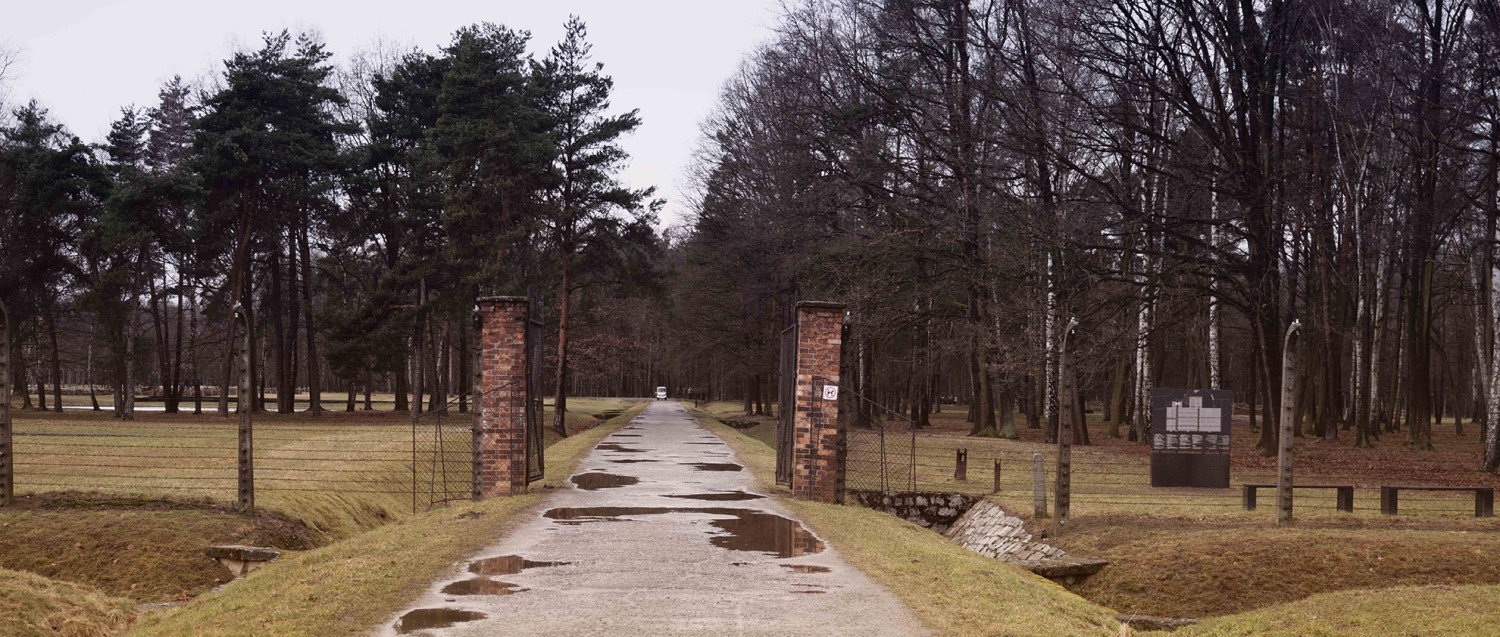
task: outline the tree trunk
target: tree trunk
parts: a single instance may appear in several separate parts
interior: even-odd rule
[[[573,255],[571,249],[563,249],[562,254],[563,265],[561,270],[560,300],[556,376],[556,387],[554,405],[554,429],[564,438],[569,435],[566,427],[569,333],[571,314],[571,284],[569,263]]]
[[[314,270],[310,253],[308,223],[303,223],[298,234],[298,241],[302,265],[302,284],[301,288],[304,314],[306,341],[306,364],[309,392],[309,405],[306,413],[317,414],[323,411],[321,403],[321,383],[320,360],[318,354],[312,290],[314,283]]]

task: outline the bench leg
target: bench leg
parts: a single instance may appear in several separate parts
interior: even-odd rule
[[[1493,507],[1494,493],[1492,489],[1481,489],[1475,491],[1475,517],[1493,517]]]
[[[1256,489],[1248,486],[1242,486],[1242,499],[1243,509],[1247,511],[1254,511],[1257,505],[1256,500]]]
[[[1396,515],[1398,507],[1398,490],[1388,487],[1381,487],[1381,493],[1380,497],[1381,503],[1381,512],[1385,515]]]
[[[1338,488],[1336,494],[1336,506],[1337,510],[1345,512],[1353,512],[1353,487],[1347,488]]]

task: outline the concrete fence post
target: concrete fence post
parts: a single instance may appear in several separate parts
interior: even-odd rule
[[[1282,389],[1279,424],[1278,459],[1278,483],[1277,490],[1278,506],[1277,519],[1278,525],[1288,525],[1292,523],[1293,511],[1293,466],[1292,451],[1294,439],[1293,428],[1296,411],[1293,404],[1296,378],[1294,343],[1301,326],[1299,320],[1294,320],[1288,329],[1284,342],[1282,376]]]
[[[14,464],[13,435],[10,402],[12,397],[10,355],[10,319],[8,308],[0,301],[0,506],[9,506],[13,504],[14,492]]]
[[[955,453],[955,466],[954,481],[967,481],[967,455],[968,453],[966,449],[957,449]]]
[[[1048,519],[1048,507],[1047,503],[1044,459],[1042,453],[1033,453],[1033,489],[1034,519]]]
[[[993,487],[992,492],[997,493],[1001,492],[1001,469],[1002,467],[1000,459],[994,459],[993,478]]]
[[[1078,321],[1073,317],[1063,331],[1060,344],[1058,372],[1061,380],[1061,393],[1060,400],[1066,401],[1067,408],[1059,415],[1057,439],[1057,454],[1055,500],[1055,513],[1058,527],[1067,523],[1070,513],[1071,475],[1071,445],[1074,427],[1086,426],[1085,423],[1074,423],[1076,399],[1075,385],[1069,348],[1070,337],[1077,327]]]
[[[246,512],[253,512],[255,507],[253,452],[253,415],[255,404],[251,386],[251,368],[250,349],[251,327],[249,317],[245,307],[237,303],[233,311],[242,338],[238,345],[240,372],[237,402],[238,406],[238,492],[237,505],[240,510]]]

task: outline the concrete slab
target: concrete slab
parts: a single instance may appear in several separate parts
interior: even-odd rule
[[[548,496],[538,515],[434,584],[417,604],[389,619],[376,635],[416,634],[461,637],[485,635],[923,635],[930,633],[895,597],[849,565],[772,499],[743,499],[756,488],[750,472],[722,466],[737,462],[730,447],[701,427],[676,402],[655,402],[627,428],[609,437],[580,464],[578,474],[612,474],[637,478],[621,487],[595,477],[581,481],[594,490],[571,487]],[[739,493],[705,501],[667,496]],[[487,590],[497,594],[467,595],[443,592],[454,584],[457,591]],[[516,555],[471,568],[477,559]]]

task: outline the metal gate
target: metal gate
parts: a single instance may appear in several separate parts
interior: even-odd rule
[[[846,386],[840,385],[840,397],[861,414],[845,430],[845,488],[852,491],[897,492],[917,491],[916,470],[916,424],[905,414],[892,410]]]
[[[775,478],[778,484],[790,485],[793,468],[793,458],[796,391],[798,329],[793,313],[790,324],[781,333],[778,385],[778,410]]]
[[[525,336],[526,432],[526,478],[527,484],[542,480],[545,474],[544,459],[544,403],[542,373],[544,358],[545,320],[541,309],[543,305],[539,297],[533,296],[530,302]]]
[[[474,393],[473,399],[474,410],[469,414],[449,412],[459,403],[456,397],[439,408],[422,413],[420,405],[412,405],[412,511],[424,510],[445,502],[472,499],[475,491],[474,475],[477,458],[474,433],[476,424],[479,401],[483,400],[483,393]]]
[[[522,379],[498,386],[475,388],[468,396],[472,408],[470,413],[451,413],[460,402],[457,396],[437,409],[421,413],[421,405],[412,405],[411,433],[412,507],[414,512],[452,501],[476,499],[479,495],[477,478],[482,458],[479,452],[480,412],[485,401],[491,394],[500,393],[510,402],[511,413],[524,412],[526,476],[527,484],[542,480],[545,474],[544,453],[543,383],[545,324],[539,299],[532,298],[524,331],[524,374]],[[523,387],[524,392],[510,390]]]

